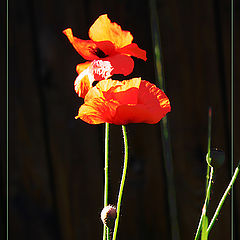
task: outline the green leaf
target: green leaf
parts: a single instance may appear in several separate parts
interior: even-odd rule
[[[208,219],[206,215],[203,216],[202,229],[201,236],[201,240],[207,240],[208,238],[208,234],[207,230],[208,226]]]

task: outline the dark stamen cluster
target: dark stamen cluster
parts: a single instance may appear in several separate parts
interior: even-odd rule
[[[108,56],[108,55],[105,54],[101,49],[97,48],[90,48],[89,51],[96,55],[96,56],[100,58],[104,58]]]

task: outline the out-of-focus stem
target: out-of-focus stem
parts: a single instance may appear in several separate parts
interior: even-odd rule
[[[165,116],[160,123],[161,126],[162,140],[163,147],[164,163],[166,175],[166,179],[168,195],[169,215],[170,219],[171,235],[171,240],[178,240],[180,239],[178,219],[177,214],[177,210],[176,197],[174,180],[173,171],[172,154],[170,136],[169,125],[167,116]],[[155,66],[157,83],[156,85],[164,91],[165,89],[165,83],[163,69],[161,50],[160,32],[159,28],[159,24],[157,12],[156,0],[149,0],[151,23],[152,37],[154,54],[155,58]]]

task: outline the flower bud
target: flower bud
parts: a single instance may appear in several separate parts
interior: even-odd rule
[[[112,205],[107,205],[109,206],[104,207],[101,213],[101,219],[104,224],[109,228],[111,229],[113,228],[116,217],[117,216],[116,207]]]
[[[225,155],[224,151],[221,150],[216,148],[212,148],[210,151],[211,165],[215,168],[220,168],[223,164],[225,159]]]

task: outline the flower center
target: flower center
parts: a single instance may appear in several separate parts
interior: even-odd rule
[[[104,58],[108,56],[109,55],[107,55],[99,48],[91,48],[90,51],[98,57],[100,58]]]

